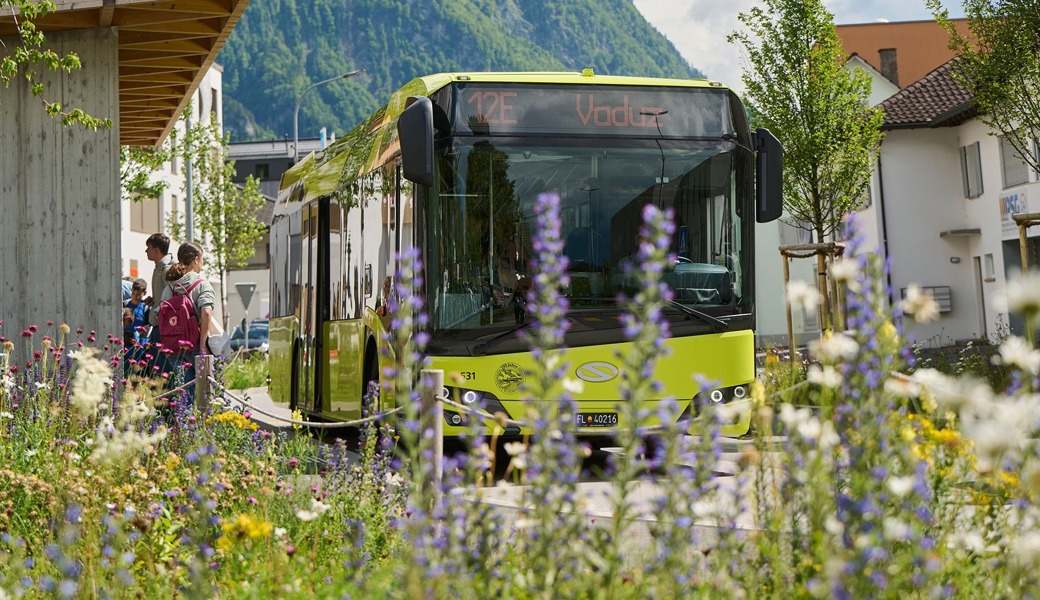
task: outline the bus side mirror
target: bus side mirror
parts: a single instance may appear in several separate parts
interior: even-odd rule
[[[774,221],[780,217],[783,211],[782,192],[783,148],[780,142],[768,129],[758,128],[753,135],[753,143],[756,153],[756,220],[759,224]]]
[[[434,135],[432,103],[428,97],[409,97],[407,106],[399,117],[397,127],[401,150],[403,177],[417,184],[429,186],[434,183],[433,140]]]

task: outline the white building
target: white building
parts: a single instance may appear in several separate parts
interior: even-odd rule
[[[121,202],[121,217],[122,269],[124,276],[139,277],[149,282],[150,289],[154,264],[146,258],[146,240],[152,233],[161,232],[171,235],[169,223],[173,221],[183,223],[186,215],[185,186],[185,164],[175,157],[172,162],[166,164],[156,176],[165,179],[169,184],[160,199]],[[191,100],[191,123],[208,122],[215,113],[218,123],[222,123],[222,68],[215,63],[207,72]],[[219,274],[207,273],[219,299],[221,292]],[[184,240],[172,239],[170,250],[176,260],[176,249]],[[213,312],[219,318],[223,318],[219,301]],[[183,135],[184,123],[179,120],[174,126]],[[148,289],[149,296],[154,290]]]
[[[951,60],[885,101],[885,137],[875,178],[876,201],[867,211],[876,223],[874,231],[891,261],[891,288],[896,302],[909,284],[916,283],[932,290],[942,309],[939,321],[914,327],[914,338],[930,345],[946,345],[956,341],[993,336],[1010,325],[1012,332],[1021,333],[1024,328],[1018,317],[1008,318],[1005,296],[1005,281],[1020,271],[1018,231],[1010,215],[1040,209],[1040,200],[1030,209],[1029,196],[1040,197],[1036,176],[1001,137],[977,120],[970,93],[954,81]],[[1030,237],[1031,263],[1035,265],[1040,242],[1040,231],[1032,230]]]

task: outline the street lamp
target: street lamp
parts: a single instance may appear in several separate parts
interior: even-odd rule
[[[303,100],[306,94],[313,89],[321,85],[342,79],[345,79],[359,75],[365,72],[364,68],[342,74],[313,84],[306,88],[300,95],[296,103],[294,114],[294,157],[293,164],[296,164],[298,157],[298,113]]]

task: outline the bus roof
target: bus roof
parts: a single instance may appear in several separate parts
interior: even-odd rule
[[[431,74],[413,79],[392,94],[388,103],[363,122],[329,146],[320,158],[312,153],[283,173],[274,217],[294,213],[307,202],[335,192],[344,178],[352,179],[376,169],[399,152],[396,128],[396,120],[405,107],[407,99],[414,96],[430,96],[453,82],[636,86],[707,88],[726,89],[720,82],[703,79],[675,79],[604,75],[596,75],[591,68],[577,72],[472,72]]]

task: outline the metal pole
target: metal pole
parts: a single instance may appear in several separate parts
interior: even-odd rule
[[[185,234],[187,242],[194,242],[193,231],[193,169],[190,140],[190,132],[192,125],[192,110],[188,111],[186,119],[186,131],[185,139],[186,143],[185,162],[185,203],[186,225]]]
[[[346,79],[364,73],[364,69],[354,70],[313,84],[306,88],[299,96],[295,106],[294,115],[294,135],[293,158],[293,165],[298,161],[298,145],[299,141],[298,130],[298,114],[303,100],[306,94],[313,89],[321,85],[342,79]]]

